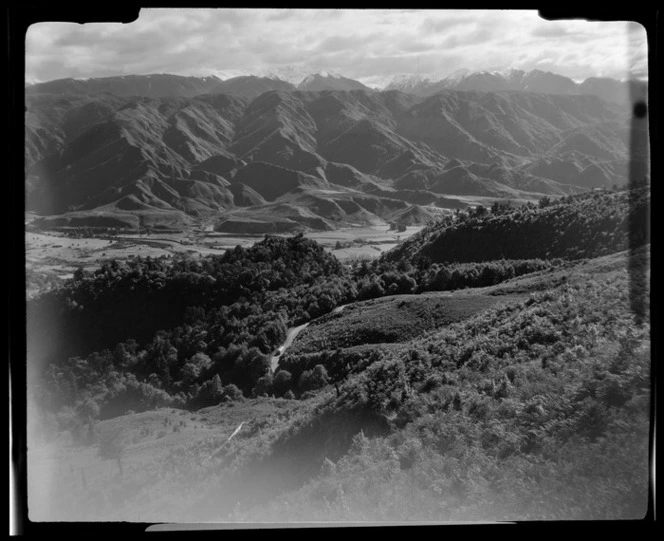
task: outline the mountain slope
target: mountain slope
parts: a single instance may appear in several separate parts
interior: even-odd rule
[[[493,93],[446,91],[424,99],[397,91],[337,90],[303,91],[277,80],[250,76],[230,79],[223,84],[261,89],[263,85],[281,86],[251,99],[232,94],[206,93],[191,97],[118,97],[107,94],[54,96],[35,92],[26,95],[26,195],[29,209],[42,213],[91,212],[139,212],[160,211],[155,216],[166,216],[169,211],[211,217],[235,207],[245,209],[284,198],[297,199],[301,189],[325,191],[333,184],[366,195],[378,214],[360,221],[389,220],[391,202],[456,208],[466,205],[445,196],[535,200],[545,195],[560,195],[626,182],[629,138],[628,115],[619,107],[592,96],[561,96],[509,91]],[[318,223],[328,228],[331,218],[323,212]],[[408,220],[427,219],[426,213],[417,213]],[[291,213],[288,207],[274,207],[272,211]]]
[[[182,190],[177,183],[190,181],[192,163],[205,160],[225,148],[233,137],[234,123],[240,110],[244,108],[242,100],[225,96],[209,97],[205,96],[191,100],[143,98],[129,101],[64,145],[62,151],[51,153],[28,171],[41,180],[32,183],[27,206],[49,213],[59,213],[69,209],[90,209],[110,203],[127,195],[134,195],[146,204],[159,208],[185,208],[187,201],[179,202],[180,198],[188,199],[202,188]],[[200,198],[209,209],[219,209],[222,200],[228,202],[228,194],[221,194],[216,187],[213,199]],[[213,173],[202,179],[214,184],[219,182]],[[190,182],[200,182],[194,178]]]
[[[329,73],[317,73],[306,76],[297,86],[298,90],[307,91],[336,90],[371,90],[358,81],[344,77],[340,75]]]
[[[253,100],[262,94],[266,92],[274,90],[279,91],[291,91],[295,89],[294,85],[288,82],[267,77],[253,76],[239,76],[218,83],[209,92],[230,94]]]

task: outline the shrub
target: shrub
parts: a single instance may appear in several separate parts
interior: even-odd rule
[[[303,392],[319,389],[328,384],[329,380],[326,368],[322,364],[318,364],[311,370],[305,370],[301,375],[298,382],[298,388]]]
[[[243,399],[244,397],[242,392],[236,385],[232,384],[227,384],[229,385],[224,386],[222,396],[224,400],[231,401],[238,401]]]
[[[198,352],[182,367],[181,373],[183,381],[187,383],[192,382],[199,378],[200,375],[212,365],[212,361],[208,355]]]
[[[279,370],[276,374],[273,379],[273,390],[274,394],[278,397],[282,396],[290,390],[291,386],[292,375],[289,371],[283,370]]]
[[[268,374],[259,378],[253,391],[254,391],[255,396],[259,396],[268,395],[272,393],[273,385],[273,379],[272,375]]]
[[[218,404],[221,400],[223,398],[224,392],[220,376],[217,374],[212,378],[204,382],[200,387],[197,394],[194,398],[194,402],[200,407]]]

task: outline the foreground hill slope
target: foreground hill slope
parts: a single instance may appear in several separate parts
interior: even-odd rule
[[[96,444],[35,448],[35,471],[58,481],[44,494],[55,517],[71,520],[299,521],[633,519],[642,517],[647,507],[650,374],[648,323],[635,327],[628,292],[628,255],[622,252],[527,276],[479,290],[455,292],[420,302],[411,295],[398,295],[356,310],[382,310],[385,317],[392,315],[400,340],[337,352],[318,352],[318,360],[330,377],[318,369],[300,374],[300,386],[312,385],[314,373],[323,373],[322,385],[297,401],[280,398],[227,398],[224,403],[189,413],[171,409],[126,414],[95,423]],[[409,338],[398,324],[402,310],[416,310],[420,318],[440,304],[471,301],[483,297],[497,299],[491,306],[456,314],[423,332],[418,325]],[[302,336],[302,345],[322,343],[329,330],[325,321]],[[632,254],[632,264],[648,265],[646,249]],[[355,318],[357,314],[343,311],[334,318]],[[112,453],[115,445],[124,450],[120,460]],[[285,382],[284,369],[275,375],[275,382]],[[135,385],[122,379],[115,384],[129,388]],[[80,469],[87,479],[87,486],[80,485]]]
[[[354,411],[360,404],[385,416],[393,430],[383,435],[359,434],[345,456],[323,461],[320,473],[299,489],[243,514],[243,519],[338,520],[509,520],[642,518],[647,510],[650,368],[648,325],[635,326],[630,306],[626,256],[608,256],[523,282],[539,289],[542,279],[550,284],[543,292],[531,293],[525,301],[490,308],[473,317],[426,334],[407,343],[359,355],[363,369],[340,385],[340,396],[331,398],[317,415]],[[648,264],[642,251],[636,257],[641,264]]]

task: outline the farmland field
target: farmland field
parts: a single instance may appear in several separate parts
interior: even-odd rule
[[[26,294],[29,298],[72,276],[76,268],[96,269],[105,261],[115,259],[120,261],[136,257],[168,257],[177,254],[187,254],[197,257],[220,254],[238,245],[246,248],[262,240],[265,235],[243,235],[219,233],[204,230],[198,231],[145,234],[130,233],[111,236],[107,235],[81,236],[84,232],[70,231],[48,231],[29,228],[25,233],[27,284]],[[398,243],[421,230],[421,226],[410,226],[403,232],[390,231],[386,223],[384,226],[372,226],[342,229],[335,231],[306,233],[305,236],[316,241],[343,262],[375,259]]]

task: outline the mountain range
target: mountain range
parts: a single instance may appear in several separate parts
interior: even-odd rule
[[[335,72],[326,71],[312,72],[291,67],[256,73],[240,71],[222,72],[222,77],[215,75],[199,77],[189,77],[166,74],[134,75],[79,79],[68,78],[26,85],[26,93],[109,93],[122,96],[149,96],[153,97],[176,96],[189,97],[204,93],[228,93],[253,99],[266,90],[370,90],[369,86]],[[538,70],[501,69],[481,71],[463,69],[450,74],[398,74],[381,86],[372,86],[371,90],[397,90],[421,96],[430,96],[444,89],[453,90],[487,92],[506,90],[571,95],[589,94],[596,95],[606,100],[621,103],[631,100],[631,93],[640,92],[644,83],[634,80],[621,81],[605,77],[591,77],[579,82],[555,73]]]
[[[261,75],[240,75],[224,79],[215,76],[191,77],[166,74],[134,75],[80,79],[67,78],[26,86],[26,93],[89,94],[107,93],[119,96],[131,96],[164,97],[168,96],[189,97],[206,93],[225,93],[253,99],[268,90],[284,90],[288,91],[299,90],[311,91],[324,90],[352,90],[359,89],[370,90],[364,84],[332,72],[302,73],[295,74],[291,72],[282,73],[268,72]]]
[[[629,159],[631,109],[613,88],[628,88],[627,83],[598,79],[580,84],[553,73],[512,71],[505,73],[467,73],[438,81],[399,79],[380,92],[337,74],[321,73],[283,80],[277,76],[244,75],[227,79],[165,75],[140,75],[83,80],[67,79],[26,86],[26,209],[48,216],[42,221],[49,225],[70,225],[181,228],[201,218],[214,221],[218,230],[255,233],[318,229],[389,222],[423,223],[448,210],[469,205],[469,198],[531,200],[625,183]]]
[[[508,90],[552,94],[573,95],[592,94],[606,100],[621,103],[629,101],[633,92],[639,92],[639,83],[635,81],[621,81],[604,77],[590,77],[581,82],[577,82],[565,76],[540,70],[527,71],[516,69],[471,72],[467,70],[460,70],[450,75],[433,75],[422,76],[415,74],[398,75],[383,88],[387,90],[400,90],[422,96],[429,96],[446,89],[490,92]]]

